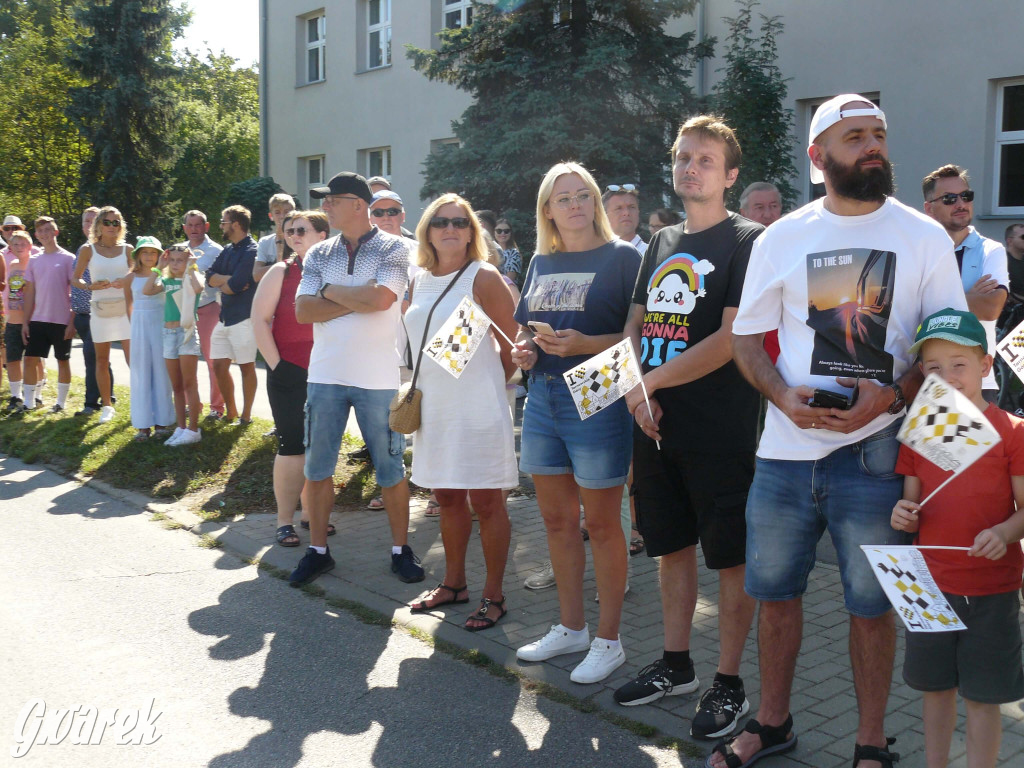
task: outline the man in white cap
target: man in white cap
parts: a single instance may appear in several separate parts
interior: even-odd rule
[[[755,241],[733,330],[733,353],[742,372],[770,401],[746,511],[747,539],[745,591],[759,601],[760,709],[729,745],[718,745],[708,761],[711,768],[723,768],[734,753],[740,766],[796,747],[789,698],[802,634],[802,596],[815,561],[815,546],[827,527],[836,548],[846,607],[850,614],[849,647],[859,715],[854,756],[861,768],[891,767],[897,756],[888,751],[884,720],[895,650],[895,629],[891,607],[859,546],[863,544],[903,544],[905,535],[889,526],[891,510],[902,494],[902,478],[893,471],[899,447],[895,438],[905,406],[920,386],[921,375],[909,351],[921,319],[945,307],[967,309],[949,237],[938,223],[895,200],[884,113],[865,97],[845,93],[820,106],[811,123],[808,148],[812,183],[824,183],[827,195],[778,220]],[[775,366],[762,346],[764,333],[778,328],[781,353]]]

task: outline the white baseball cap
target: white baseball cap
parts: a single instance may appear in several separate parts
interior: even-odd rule
[[[885,116],[881,109],[872,103],[869,99],[858,94],[841,94],[820,105],[816,111],[810,125],[808,148],[814,143],[815,139],[835,124],[848,117],[869,116],[877,117],[882,123],[883,127],[887,128]],[[812,163],[810,169],[810,179],[813,184],[820,184],[824,182],[824,173]],[[852,102],[862,103],[864,107],[853,108],[844,110],[843,106]]]

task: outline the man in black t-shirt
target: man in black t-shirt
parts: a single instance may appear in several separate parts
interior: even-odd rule
[[[716,118],[701,115],[682,125],[672,150],[674,187],[686,210],[686,222],[659,230],[644,256],[625,330],[639,352],[652,412],[648,410],[638,386],[626,398],[637,425],[634,431],[634,482],[638,524],[650,556],[659,557],[664,625],[665,654],[615,693],[616,700],[627,707],[697,690],[699,685],[689,653],[691,625],[697,597],[697,542],[701,544],[707,567],[719,571],[719,663],[713,684],[700,699],[690,734],[710,739],[733,732],[738,719],[750,709],[738,671],[756,603],[744,593],[746,496],[753,474],[759,396],[740,374],[732,360],[731,335],[751,247],[764,227],[725,209],[724,193],[737,181],[741,152],[732,130]]]

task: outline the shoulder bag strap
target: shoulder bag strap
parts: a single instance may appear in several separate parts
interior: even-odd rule
[[[435,301],[428,314],[425,325],[422,339],[420,344],[409,392],[408,399],[411,399],[413,392],[415,391],[424,347],[428,337],[431,319],[435,309],[470,265],[473,261],[468,261],[458,271],[454,277],[444,290]]]

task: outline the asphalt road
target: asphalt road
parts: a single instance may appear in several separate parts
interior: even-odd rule
[[[287,767],[294,766],[384,766],[397,768],[462,766],[559,767],[628,765],[637,768],[695,765],[597,717],[570,709],[445,655],[403,631],[363,623],[223,552],[199,548],[192,533],[166,530],[147,513],[43,469],[0,455],[0,509],[6,533],[0,545],[4,566],[0,578],[1,763],[22,766],[129,767],[146,766]],[[17,731],[30,737],[41,722],[43,735],[54,725],[58,708],[118,709],[120,719],[142,709],[141,726],[129,732],[150,743],[117,745],[118,720],[99,738],[81,713],[69,715],[49,745],[36,743],[18,760]]]

